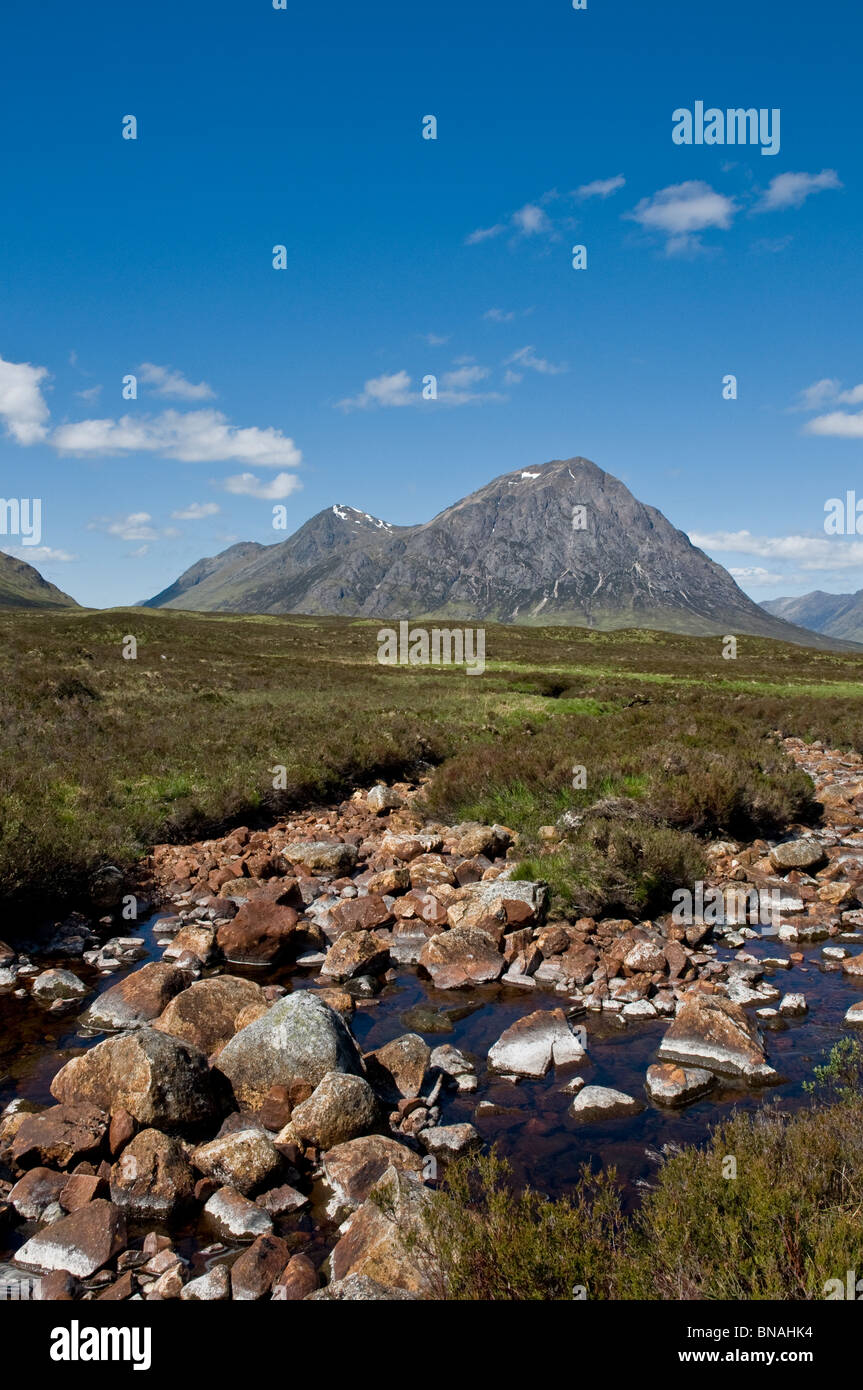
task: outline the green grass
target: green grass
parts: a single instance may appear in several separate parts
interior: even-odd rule
[[[157,840],[199,837],[244,822],[265,823],[299,804],[338,799],[358,785],[434,769],[427,809],[441,818],[499,820],[522,833],[526,857],[560,884],[562,902],[607,902],[628,891],[632,901],[655,901],[670,865],[696,861],[657,831],[689,836],[767,830],[811,811],[809,786],[770,736],[773,729],[863,750],[863,657],[792,648],[765,640],[741,639],[732,680],[718,639],[640,632],[591,632],[582,629],[486,627],[488,669],[469,678],[461,668],[388,668],[376,662],[378,621],[305,618],[243,617],[144,610],[74,611],[0,611],[0,898],[37,910],[82,895],[93,869],[107,860],[129,867]],[[626,797],[638,807],[637,823],[617,846],[632,878],[603,874],[603,828],[589,820],[573,844],[570,865],[547,862],[536,832],[568,810],[585,811],[605,797]],[[138,639],[138,660],[124,661],[121,648],[128,634]],[[588,768],[587,788],[571,786],[573,764]],[[273,790],[275,766],[286,767],[287,789]]]

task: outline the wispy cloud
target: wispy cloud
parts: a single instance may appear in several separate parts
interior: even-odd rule
[[[782,537],[757,536],[745,530],[735,532],[689,533],[691,543],[708,552],[729,553],[755,556],[759,558],[792,562],[805,571],[833,571],[859,568],[863,563],[863,542],[835,537],[794,534]]]
[[[200,520],[218,514],[221,510],[218,504],[212,502],[200,503],[190,503],[186,508],[172,512],[172,518],[176,520]]]
[[[625,185],[626,181],[624,175],[618,175],[604,180],[598,180],[582,185],[575,190],[572,196],[581,200],[597,197],[606,199]]]
[[[843,187],[836,171],[832,169],[824,169],[818,174],[810,174],[803,172],[788,172],[778,175],[772,179],[753,209],[756,212],[765,212],[801,206],[808,197],[816,193],[831,189],[839,189]]]
[[[568,369],[567,364],[555,364],[537,355],[536,350],[531,344],[516,351],[506,360],[504,365],[515,366],[531,370],[544,375],[557,375],[565,373]]]
[[[138,512],[115,518],[103,517],[95,518],[88,523],[88,530],[100,531],[125,541],[150,541],[158,539],[159,533],[152,523],[153,517],[148,512]]]
[[[71,563],[78,561],[78,556],[67,551],[46,546],[33,547],[29,546],[16,547],[3,545],[3,552],[12,556],[26,561],[32,565],[43,565]]]
[[[474,245],[496,238],[507,232],[511,234],[515,241],[530,238],[554,239],[560,234],[545,209],[547,205],[555,201],[559,196],[556,190],[551,190],[537,199],[527,203],[507,216],[505,220],[486,227],[477,228],[466,237],[465,244]]]
[[[167,398],[190,401],[197,401],[215,398],[215,393],[206,381],[195,384],[187,380],[181,372],[170,367],[146,362],[138,366],[137,373],[139,381],[152,388],[154,394]]]
[[[790,407],[791,411],[823,411],[828,406],[863,406],[863,382],[844,390],[840,379],[824,378],[813,383],[801,392],[796,402]],[[863,411],[855,412],[836,409],[817,415],[804,426],[804,433],[820,436],[855,439],[863,438]]]

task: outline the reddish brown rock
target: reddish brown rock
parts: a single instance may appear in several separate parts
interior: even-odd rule
[[[285,1269],[276,1281],[273,1290],[273,1298],[285,1301],[301,1301],[318,1288],[319,1278],[314,1265],[307,1255],[295,1254],[289,1261]]]
[[[457,927],[447,932],[438,934],[426,943],[420,954],[419,963],[431,977],[438,988],[462,988],[471,984],[485,983],[497,980],[503,972],[505,962],[493,938],[485,931],[471,927]]]
[[[247,1006],[260,1004],[266,1010],[266,1001],[261,987],[252,981],[231,975],[222,975],[196,982],[172,1001],[154,1024],[154,1028],[189,1042],[209,1056],[225,1044],[241,1026],[240,1019]]]
[[[361,931],[370,931],[377,927],[388,925],[394,921],[392,912],[380,896],[370,894],[367,896],[344,900],[331,909],[329,920],[333,928],[339,935]]]
[[[104,1110],[93,1104],[76,1103],[71,1097],[69,1103],[53,1106],[37,1114],[27,1116],[18,1128],[11,1145],[12,1162],[23,1169],[39,1164],[68,1167],[80,1160],[98,1156],[108,1124],[108,1117]]]
[[[218,929],[217,944],[228,962],[250,965],[269,965],[291,953],[298,946],[295,938],[298,919],[298,912],[293,908],[264,901],[252,900],[245,902],[233,919]]]
[[[250,1301],[261,1299],[269,1292],[278,1276],[285,1268],[290,1255],[290,1250],[286,1240],[268,1233],[259,1237],[237,1257],[231,1268],[231,1284],[232,1296],[235,1300]]]
[[[110,988],[97,998],[83,1016],[83,1021],[88,1027],[109,1031],[144,1027],[159,1016],[173,997],[189,985],[191,976],[172,965],[159,962],[144,965]]]
[[[388,942],[371,932],[357,930],[344,933],[328,950],[320,973],[336,982],[342,982],[359,975],[378,974],[388,967],[390,959]]]

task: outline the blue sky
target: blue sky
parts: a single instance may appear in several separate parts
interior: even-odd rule
[[[400,524],[424,520],[499,473],[581,453],[623,480],[730,569],[753,597],[863,586],[863,538],[824,535],[825,501],[862,485],[863,403],[859,64],[863,19],[851,4],[731,0],[723,6],[595,0],[579,12],[566,0],[354,4],[259,0],[71,6],[52,0],[4,16],[0,130],[4,204],[0,228],[0,496],[43,499],[41,545],[0,541],[88,606],[130,603],[156,592],[192,562],[243,538],[273,542],[272,506],[284,502],[291,531],[321,508],[341,501]],[[702,99],[707,107],[781,110],[780,152],[763,156],[759,145],[675,145],[671,114]],[[438,400],[421,399],[426,374],[438,378]],[[588,247],[587,269],[572,269],[573,245]],[[738,377],[738,399],[722,399],[725,375]],[[121,397],[126,375],[138,376],[137,400]],[[437,140],[421,138],[425,115],[437,117]],[[137,140],[122,139],[124,116],[137,117]],[[285,245],[287,269],[273,269],[273,246]]]

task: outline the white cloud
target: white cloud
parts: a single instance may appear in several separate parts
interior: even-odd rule
[[[419,397],[418,393],[411,389],[411,378],[405,370],[398,371],[365,381],[362,391],[358,395],[337,402],[338,407],[347,410],[374,407],[398,407],[416,404]]]
[[[556,190],[551,190],[534,201],[527,203],[509,215],[506,220],[485,228],[479,228],[470,233],[465,240],[465,244],[473,245],[495,238],[508,231],[513,233],[514,240],[538,236],[555,239],[557,235],[554,225],[545,210],[545,205],[560,197]]]
[[[729,573],[739,582],[750,587],[773,586],[780,584],[788,584],[792,582],[791,577],[781,573],[772,573],[760,565],[740,568],[729,567]]]
[[[624,186],[626,181],[622,174],[608,179],[595,181],[582,185],[576,189],[573,196],[582,199],[597,197],[605,199]]]
[[[16,443],[27,446],[43,441],[46,436],[49,411],[42,394],[41,384],[49,375],[47,368],[24,363],[12,363],[0,358],[0,419],[7,433]]]
[[[816,175],[800,172],[787,172],[774,177],[754,208],[754,212],[764,212],[801,206],[810,195],[829,189],[838,189],[843,187],[835,170],[825,169]]]
[[[241,495],[253,497],[259,500],[278,500],[286,498],[302,486],[295,475],[284,472],[279,474],[268,483],[260,480],[250,473],[245,473],[224,479],[222,485],[225,491],[235,495]]]
[[[155,395],[181,400],[196,401],[214,398],[215,394],[211,387],[205,382],[195,384],[187,380],[182,373],[170,367],[149,363],[142,363],[137,370],[138,380],[151,387]]]
[[[841,385],[840,380],[824,378],[810,385],[801,392],[795,405],[791,407],[792,410],[809,411],[819,410],[828,404],[836,401]]]
[[[795,563],[804,571],[830,571],[860,568],[863,563],[863,542],[838,537],[795,535],[776,537],[757,536],[746,530],[736,532],[688,533],[693,544],[708,552],[729,552],[774,560],[784,560]]]
[[[221,510],[217,503],[207,502],[209,503],[192,503],[184,509],[172,512],[172,518],[176,520],[200,520],[218,514]]]
[[[144,511],[117,518],[95,518],[88,525],[88,529],[101,531],[125,541],[150,541],[158,538],[158,532],[151,524],[152,516]]]
[[[33,547],[27,546],[3,546],[4,552],[15,557],[26,561],[32,565],[45,565],[59,563],[71,563],[78,560],[78,556],[61,549],[57,549],[46,546]]]
[[[543,358],[538,357],[533,346],[525,346],[514,353],[506,360],[505,365],[510,366],[515,365],[533,370],[541,374],[550,375],[558,375],[566,372],[569,368],[564,364],[555,364]]]
[[[82,456],[120,456],[133,451],[150,452],[183,462],[240,462],[259,467],[298,467],[303,456],[293,441],[274,428],[241,428],[231,425],[223,414],[212,409],[184,413],[168,410],[157,416],[124,416],[119,419],[91,419],[59,426],[51,437],[51,442],[60,453]]]
[[[95,401],[101,393],[103,388],[102,385],[96,385],[82,390],[76,393],[79,398],[89,402]]]
[[[449,340],[449,335],[442,336],[431,332],[423,336],[425,342],[431,347],[437,347],[445,345]]]
[[[646,230],[660,233],[668,237],[666,249],[669,254],[697,250],[700,244],[697,233],[710,228],[728,229],[737,210],[733,199],[717,192],[703,181],[689,181],[681,184],[669,186],[648,197],[643,198],[632,211],[623,215],[628,219],[635,221]]]
[[[809,421],[804,428],[806,433],[816,435],[852,439],[863,439],[863,412],[853,414],[841,411],[835,411],[817,417]]]

